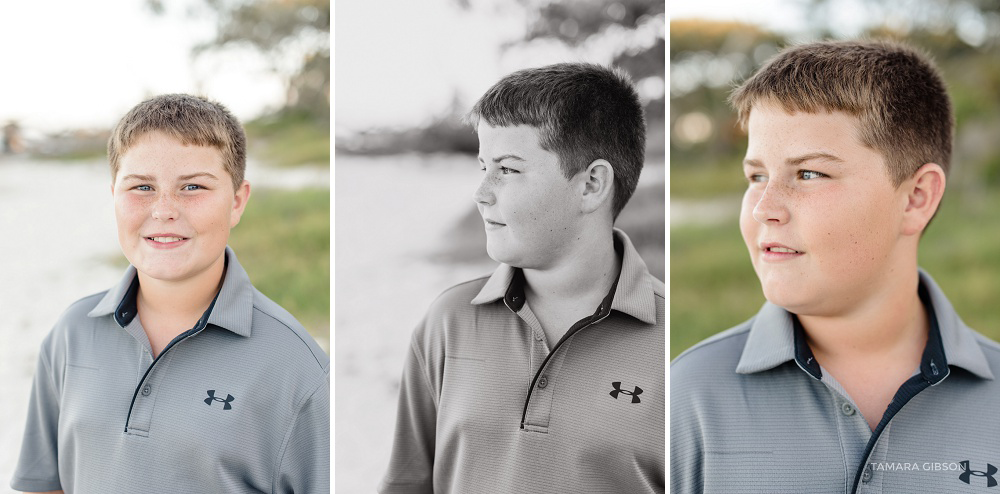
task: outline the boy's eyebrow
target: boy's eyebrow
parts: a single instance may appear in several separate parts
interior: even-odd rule
[[[840,158],[832,154],[821,152],[814,152],[803,155],[786,159],[784,163],[788,166],[796,166],[805,162],[819,159],[836,163],[843,163],[844,161]],[[756,167],[763,167],[763,165],[760,161],[753,159],[743,159],[743,166]]]
[[[205,177],[217,180],[219,179],[216,176],[210,173],[206,172],[199,172],[194,174],[184,175],[177,178],[182,181],[189,180],[195,178],[201,177]]]
[[[505,154],[491,160],[496,164],[501,162],[506,159],[514,159],[518,161],[526,161],[519,156],[512,154]],[[481,156],[477,158],[481,162],[485,162]]]
[[[205,177],[217,180],[219,178],[209,172],[200,172],[192,174],[177,177],[179,181],[185,181],[200,177]],[[148,175],[130,174],[123,177],[122,180],[127,180],[154,181],[153,177]]]

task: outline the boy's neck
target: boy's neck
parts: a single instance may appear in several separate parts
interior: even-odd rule
[[[572,303],[579,308],[581,316],[592,313],[604,298],[617,278],[622,262],[615,250],[613,233],[609,228],[606,234],[584,238],[574,246],[560,262],[547,269],[523,269],[525,281],[525,296],[533,310],[551,306]]]
[[[175,281],[165,281],[152,278],[139,272],[139,291],[137,297],[138,308],[141,316],[144,312],[148,315],[172,314],[176,317],[187,317],[194,315],[195,321],[209,307],[222,285],[225,272],[225,253],[207,269],[191,278]]]
[[[882,358],[890,355],[904,357],[906,362],[916,359],[917,364],[927,341],[928,323],[925,309],[918,294],[919,278],[916,270],[915,268],[905,276],[901,276],[874,297],[870,297],[846,313],[833,316],[797,315],[806,333],[808,344],[819,362],[872,362],[872,358]]]

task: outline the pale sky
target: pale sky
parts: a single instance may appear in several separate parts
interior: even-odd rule
[[[100,0],[84,1],[62,0],[51,2],[4,2],[0,9],[0,75],[0,125],[13,118],[29,129],[46,132],[69,128],[107,128],[114,124],[123,113],[149,95],[171,92],[191,92],[205,95],[226,105],[241,119],[253,118],[269,106],[279,106],[284,97],[284,87],[279,79],[267,73],[259,58],[252,54],[235,52],[224,55],[207,56],[194,63],[189,55],[192,45],[213,38],[215,25],[211,19],[190,19],[176,8],[159,17],[145,10],[141,0]],[[185,3],[166,2],[170,8]]]

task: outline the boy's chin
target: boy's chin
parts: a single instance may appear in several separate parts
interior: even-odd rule
[[[807,291],[799,287],[789,287],[785,286],[779,287],[767,286],[766,284],[762,286],[763,295],[768,302],[795,314],[809,314],[815,307],[817,301],[808,295]]]
[[[487,247],[487,254],[493,261],[518,268],[522,268],[526,267],[524,256],[520,256],[510,250],[496,246],[491,246],[488,242]]]

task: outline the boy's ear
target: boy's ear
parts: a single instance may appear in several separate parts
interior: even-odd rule
[[[944,193],[946,182],[946,176],[941,166],[935,163],[928,163],[921,166],[912,177],[904,182],[902,186],[907,188],[907,203],[904,210],[903,223],[903,235],[918,235],[922,232],[936,212]]]
[[[238,224],[245,209],[251,193],[250,183],[245,179],[236,190],[234,196],[233,208],[231,211],[230,229],[234,227]]]
[[[601,159],[597,159],[590,164],[584,172],[584,176],[582,201],[582,211],[585,213],[590,213],[599,209],[605,202],[610,200],[613,193],[614,170],[611,164],[607,160]]]

